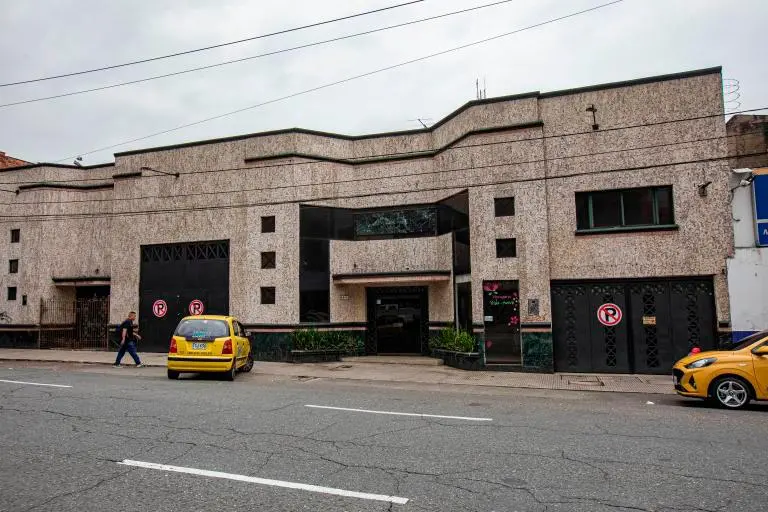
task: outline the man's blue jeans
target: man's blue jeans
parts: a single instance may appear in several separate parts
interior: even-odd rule
[[[115,364],[118,365],[120,364],[123,357],[127,351],[131,356],[137,365],[142,364],[137,353],[135,341],[126,341],[120,348],[118,352]]]

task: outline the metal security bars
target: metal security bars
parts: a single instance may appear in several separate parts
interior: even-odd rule
[[[40,301],[39,344],[40,348],[57,348],[91,350],[108,350],[110,333],[108,324],[109,308],[109,297],[97,297],[95,298],[67,299],[44,299]]]

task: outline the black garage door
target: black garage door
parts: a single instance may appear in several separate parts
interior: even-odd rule
[[[229,306],[229,240],[141,246],[140,300],[139,309],[141,339],[140,350],[150,352],[167,352],[172,333],[181,318],[192,312],[210,314],[228,314]]]
[[[573,282],[552,283],[552,303],[555,370],[566,372],[624,373],[668,373],[676,360],[686,355],[694,345],[704,350],[716,348],[716,318],[712,278],[694,278],[682,280]],[[615,325],[606,325],[600,322],[598,312],[602,305],[616,305],[622,317]],[[602,317],[609,324],[617,317]]]

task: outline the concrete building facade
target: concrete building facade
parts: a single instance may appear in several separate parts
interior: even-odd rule
[[[284,341],[291,330],[307,326],[353,333],[364,341],[365,352],[427,352],[429,333],[454,323],[474,333],[486,364],[545,371],[667,372],[669,361],[694,345],[711,346],[730,323],[726,261],[733,251],[733,230],[729,212],[729,170],[720,68],[547,93],[531,93],[469,102],[428,129],[350,137],[296,128],[115,154],[115,164],[81,168],[42,164],[3,170],[0,181],[19,192],[4,199],[0,216],[7,233],[0,247],[18,269],[3,276],[3,308],[10,320],[4,329],[27,332],[30,340],[41,327],[46,300],[74,300],[96,290],[109,296],[109,323],[117,323],[129,310],[139,310],[142,328],[161,351],[177,318],[198,298],[209,312],[228,312],[240,318],[259,347]],[[167,309],[152,307],[161,300]]]
[[[768,115],[734,115],[726,124],[732,173],[730,178],[731,200],[735,248],[733,256],[728,261],[729,289],[733,337],[736,341],[761,330],[768,329]]]

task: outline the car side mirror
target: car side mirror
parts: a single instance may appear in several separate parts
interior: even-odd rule
[[[752,353],[759,356],[768,356],[768,345],[761,345],[763,346],[759,346],[752,350]]]

